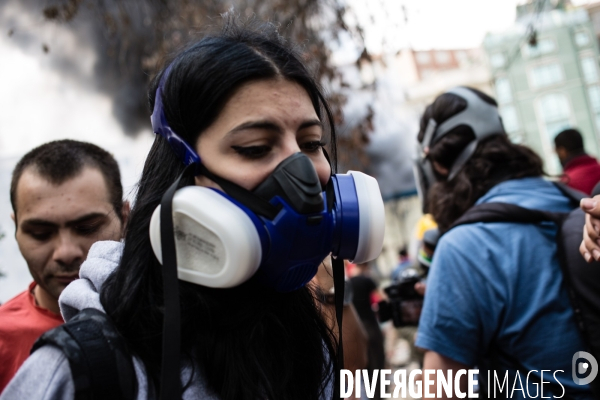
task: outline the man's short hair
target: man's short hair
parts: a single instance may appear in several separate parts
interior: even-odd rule
[[[111,154],[94,144],[72,140],[59,140],[47,143],[35,148],[22,157],[13,171],[10,189],[10,198],[14,214],[17,215],[16,202],[16,191],[18,183],[24,171],[28,168],[34,168],[34,172],[55,185],[60,185],[66,181],[76,177],[86,166],[97,168],[103,175],[109,194],[110,201],[118,217],[122,220],[123,191],[118,164]]]
[[[554,138],[555,148],[561,147],[565,149],[570,153],[584,152],[584,147],[582,135],[578,130],[570,128],[562,131]]]

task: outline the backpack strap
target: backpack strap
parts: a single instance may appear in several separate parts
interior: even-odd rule
[[[533,223],[539,223],[549,221],[556,223],[559,229],[570,213],[560,212],[552,212],[533,209],[529,209],[508,203],[491,202],[477,205],[472,207],[468,210],[457,220],[452,225],[446,232],[458,225],[467,224],[478,222],[494,222]],[[579,201],[587,195],[577,190],[571,188],[561,182],[553,182],[554,186],[566,197],[571,201],[573,208],[579,207]]]
[[[560,227],[562,223],[568,215],[568,213],[553,212],[524,208],[514,204],[506,203],[491,202],[477,205],[472,207],[468,210],[457,220],[452,225],[445,233],[457,226],[479,222],[504,222],[533,224],[548,221],[554,222]]]
[[[53,345],[62,350],[68,360],[75,388],[75,400],[87,400],[114,399],[127,400],[134,399],[137,391],[137,383],[132,360],[124,339],[119,333],[105,313],[95,309],[89,308],[83,310],[66,323],[43,334],[35,343],[31,351],[32,353],[44,345]]]
[[[557,181],[558,182],[553,182],[554,186],[560,190],[564,196],[570,199],[573,204],[574,202],[574,208],[579,206],[580,200],[585,197],[590,197],[582,192],[572,188],[566,185],[565,183]]]

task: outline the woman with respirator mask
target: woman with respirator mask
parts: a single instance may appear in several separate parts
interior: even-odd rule
[[[60,303],[67,322],[85,307],[103,311],[124,339],[128,354],[133,354],[135,388],[122,398],[323,399],[334,397],[339,354],[335,336],[322,318],[313,290],[307,285],[328,253],[334,255],[334,270],[344,258],[363,263],[378,256],[383,236],[383,206],[376,180],[361,173],[331,175],[335,167],[335,135],[332,116],[321,92],[299,57],[270,25],[248,30],[231,20],[220,35],[207,36],[175,57],[155,78],[149,91],[153,127],[156,137],[143,171],[124,243],[100,242],[94,246],[82,268],[81,279],[67,287]],[[54,346],[41,346],[31,357],[8,390],[23,397],[73,398],[82,385],[73,362]],[[323,148],[328,140],[332,163]],[[54,360],[55,370],[48,372],[48,360]],[[49,335],[44,342],[56,343]],[[118,371],[123,360],[116,361]]]

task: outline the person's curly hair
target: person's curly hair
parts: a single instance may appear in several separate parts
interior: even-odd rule
[[[511,179],[540,176],[544,174],[542,160],[536,153],[527,147],[512,143],[505,134],[498,134],[482,140],[478,145],[474,153],[455,177],[449,181],[443,176],[436,172],[437,181],[430,188],[427,200],[429,209],[441,231],[445,231],[481,197],[496,184]],[[445,168],[450,169],[458,155],[476,137],[471,128],[465,125],[459,125],[438,141],[429,149],[428,158]],[[444,93],[436,98],[434,102],[427,107],[420,121],[419,142],[423,140],[425,130],[430,117],[439,125],[467,107],[465,99],[450,93]],[[484,101],[497,107],[497,103],[489,96],[473,88],[466,88],[472,91]]]

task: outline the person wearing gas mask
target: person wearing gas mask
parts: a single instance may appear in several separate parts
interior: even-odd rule
[[[320,90],[297,54],[272,25],[245,25],[229,17],[222,32],[206,36],[176,56],[155,77],[149,91],[152,128],[157,135],[144,166],[124,243],[102,242],[92,248],[82,268],[82,278],[60,296],[61,309],[67,323],[83,308],[104,312],[124,340],[133,360],[135,384],[133,399],[332,399],[340,353],[332,331],[325,323],[312,290],[307,285],[326,256],[332,252],[336,297],[343,300],[343,258],[365,263],[380,253],[383,239],[383,202],[375,179],[361,173],[332,174],[335,170],[335,135],[331,113]],[[3,398],[72,399],[85,380],[72,378],[69,355],[54,346],[45,345],[35,350],[8,387]],[[323,147],[328,144],[331,164]]]
[[[436,248],[429,275],[416,345],[426,350],[423,369],[442,370],[446,378],[460,370],[478,367],[480,397],[493,391],[499,396],[522,398],[535,395],[543,381],[543,396],[564,394],[565,398],[592,398],[588,385],[577,386],[572,379],[572,356],[585,347],[578,331],[556,253],[556,228],[552,223],[528,224],[509,222],[477,222],[453,226],[472,206],[487,203],[508,203],[531,209],[559,212],[567,212],[573,207],[568,197],[554,184],[543,179],[542,161],[531,149],[511,142],[504,131],[495,100],[473,88],[457,87],[439,96],[426,109],[421,119],[418,138],[421,155],[417,162],[417,175],[427,208],[438,224],[442,235]],[[487,371],[495,371],[501,382],[507,373],[509,385],[503,391],[491,381]],[[462,375],[459,389],[467,394],[467,375]],[[540,370],[551,370],[555,375],[541,374]],[[438,393],[435,381],[429,392]],[[448,394],[442,390],[443,398]]]

